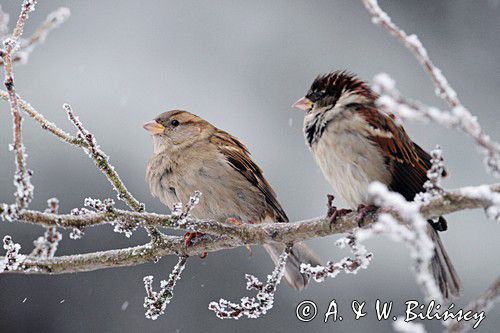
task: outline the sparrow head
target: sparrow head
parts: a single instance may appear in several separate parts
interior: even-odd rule
[[[331,73],[319,76],[315,79],[306,95],[295,103],[293,107],[307,112],[327,110],[352,103],[360,103],[373,102],[375,95],[368,85],[353,74],[346,71],[336,71]]]
[[[151,134],[153,138],[156,152],[167,150],[177,150],[182,149],[191,145],[202,138],[207,137],[209,133],[215,129],[214,126],[203,119],[186,111],[178,110],[173,110],[162,113],[153,120],[143,125],[143,128]]]

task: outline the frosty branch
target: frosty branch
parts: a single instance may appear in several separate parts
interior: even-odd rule
[[[0,219],[30,223],[46,227],[46,233],[35,241],[35,248],[30,255],[21,255],[19,246],[9,235],[3,238],[5,256],[0,258],[0,272],[30,274],[57,274],[89,271],[106,268],[130,266],[155,261],[164,256],[175,255],[180,258],[167,280],[162,281],[159,291],[153,291],[153,277],[145,277],[146,298],[144,304],[148,318],[155,319],[162,314],[173,295],[173,288],[180,277],[189,256],[254,244],[259,245],[274,242],[288,244],[277,265],[265,284],[252,275],[247,275],[247,290],[258,290],[255,298],[244,297],[238,304],[224,300],[211,303],[210,308],[221,318],[259,317],[272,308],[275,292],[283,274],[284,266],[292,243],[299,241],[342,233],[350,233],[337,244],[352,249],[355,258],[345,258],[337,262],[331,261],[324,267],[301,267],[318,282],[341,272],[354,273],[367,266],[373,255],[366,251],[359,241],[380,233],[386,233],[408,245],[414,257],[417,280],[427,297],[440,299],[426,269],[431,249],[421,228],[427,219],[467,209],[484,208],[488,217],[498,220],[500,216],[500,184],[466,187],[451,191],[444,191],[440,184],[442,157],[440,151],[433,152],[433,166],[430,171],[426,191],[412,203],[380,186],[371,186],[373,198],[380,209],[366,216],[362,222],[363,229],[359,229],[356,212],[340,217],[333,225],[328,218],[321,217],[292,223],[256,224],[239,224],[210,220],[196,220],[190,214],[200,199],[200,193],[195,193],[188,204],[173,207],[171,216],[145,212],[144,206],[130,193],[106,155],[97,144],[95,137],[83,124],[67,103],[63,107],[77,131],[76,135],[68,134],[46,118],[17,94],[14,85],[13,62],[24,59],[34,46],[43,41],[50,30],[56,27],[70,15],[68,9],[60,9],[49,16],[39,29],[27,40],[21,39],[28,13],[34,9],[36,0],[23,1],[21,13],[11,36],[5,39],[4,48],[0,50],[5,77],[6,91],[0,90],[0,97],[9,103],[13,117],[14,149],[16,156],[16,171],[14,181],[16,187],[15,204],[0,203]],[[87,198],[84,208],[74,210],[69,214],[59,214],[57,200],[49,199],[49,209],[44,212],[27,209],[33,194],[22,138],[22,110],[40,124],[42,128],[67,143],[84,150],[115,189],[118,199],[126,203],[131,210],[116,209],[112,199],[99,200]],[[430,60],[423,46],[415,35],[408,35],[394,24],[374,0],[362,0],[373,17],[374,23],[381,25],[405,44],[415,55],[435,84],[438,94],[450,105],[451,111],[442,111],[405,98],[396,90],[393,81],[386,76],[376,77],[375,87],[381,95],[377,103],[386,110],[403,118],[425,119],[459,129],[473,137],[479,146],[485,150],[489,169],[498,176],[500,147],[482,131],[477,121],[462,104],[442,73]],[[111,223],[115,230],[128,236],[140,225],[146,227],[152,239],[146,244],[128,248],[54,257],[61,235],[56,228],[68,228],[73,230],[73,237],[81,236],[84,228]],[[159,228],[200,232],[206,235],[197,239],[187,248],[183,238],[160,233]],[[484,307],[499,296],[498,286],[493,288],[474,304]],[[8,17],[0,10],[0,35],[7,36]]]
[[[484,133],[478,121],[462,103],[459,99],[457,94],[441,71],[430,59],[426,50],[423,46],[418,37],[414,34],[409,35],[403,30],[393,23],[388,14],[381,9],[376,0],[361,0],[372,16],[372,22],[382,27],[395,37],[409,49],[422,66],[435,85],[437,95],[447,102],[451,109],[450,111],[443,111],[433,107],[429,107],[420,102],[410,100],[402,96],[395,87],[395,83],[387,74],[381,73],[375,77],[374,88],[381,95],[378,102],[386,111],[401,117],[422,120],[430,120],[447,127],[456,128],[470,135],[483,150],[486,156],[486,164],[494,176],[500,176],[500,144],[491,140],[489,136]]]
[[[48,226],[57,226],[65,228],[78,228],[106,223],[144,223],[157,227],[164,227],[174,229],[194,230],[215,236],[201,238],[187,249],[181,237],[163,235],[160,242],[125,249],[105,251],[45,259],[27,257],[24,263],[26,270],[15,271],[19,273],[56,274],[95,270],[104,268],[130,266],[152,261],[156,258],[171,255],[181,254],[189,256],[247,245],[275,242],[287,243],[348,232],[358,227],[355,213],[351,213],[339,218],[334,225],[326,218],[320,217],[304,221],[282,224],[242,224],[238,225],[208,220],[187,219],[186,223],[175,227],[177,217],[170,215],[131,212],[112,208],[104,212],[90,212],[85,215],[53,214],[27,210],[20,213],[18,220]],[[426,219],[466,209],[483,208],[498,218],[498,208],[500,204],[500,184],[465,188],[447,192],[442,195],[430,199],[420,207],[420,213]],[[362,226],[368,226],[377,221],[378,213],[367,215]],[[397,213],[394,218],[398,219]]]

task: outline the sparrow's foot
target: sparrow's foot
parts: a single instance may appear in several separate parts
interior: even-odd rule
[[[183,237],[186,249],[191,246],[193,245],[193,240],[198,237],[204,236],[204,234],[200,232],[186,232],[186,233]],[[208,254],[207,252],[203,252],[199,257],[202,259],[206,258]]]
[[[228,223],[236,225],[237,226],[239,226],[243,223],[238,220],[234,218],[227,218],[226,221]]]
[[[368,214],[377,210],[379,208],[374,205],[368,205],[360,204],[358,207],[357,211],[356,220],[358,224],[359,227],[362,227],[364,219]]]
[[[351,209],[338,209],[334,207],[335,209],[331,216],[329,217],[330,219],[330,224],[334,224],[336,223],[338,218],[346,215],[353,212],[352,211]]]
[[[327,217],[330,221],[330,225],[336,223],[337,218],[341,217],[347,214],[352,212],[352,210],[348,209],[337,209],[337,207],[333,205],[334,196],[329,194],[327,196],[328,201],[327,204]]]

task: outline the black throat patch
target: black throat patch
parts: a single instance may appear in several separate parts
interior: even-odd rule
[[[312,147],[313,144],[317,143],[323,134],[325,130],[328,123],[325,119],[326,112],[319,112],[315,114],[313,119],[306,124],[304,128],[304,134],[309,147]]]

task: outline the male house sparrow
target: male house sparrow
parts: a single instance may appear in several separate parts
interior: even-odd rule
[[[197,219],[213,219],[223,222],[231,218],[243,223],[278,222],[288,222],[288,218],[277,199],[276,194],[264,177],[262,171],[253,161],[247,148],[236,138],[199,117],[186,111],[174,110],[160,114],[156,119],[145,124],[144,128],[153,136],[154,152],[148,163],[146,177],[153,195],[157,196],[164,204],[170,207],[179,202],[187,202],[194,191],[201,191],[203,195],[192,214]],[[302,243],[295,243],[287,261],[285,271],[285,277],[288,283],[297,290],[302,290],[308,282],[307,276],[300,273],[300,263],[315,265],[321,264],[316,256]],[[275,263],[284,248],[284,244],[263,245]]]
[[[293,106],[306,112],[303,129],[306,141],[325,177],[351,208],[360,210],[370,204],[367,188],[371,182],[377,181],[387,185],[389,189],[399,193],[409,201],[413,200],[416,194],[423,191],[423,185],[427,179],[427,171],[431,165],[431,156],[409,138],[402,126],[397,125],[391,116],[378,110],[375,104],[377,96],[366,83],[349,73],[337,71],[329,74],[317,76],[306,95],[296,102]],[[435,245],[435,254],[431,262],[431,269],[445,299],[459,294],[460,286],[459,279],[436,230],[446,230],[446,221],[441,217],[438,223],[429,222],[427,231]]]

